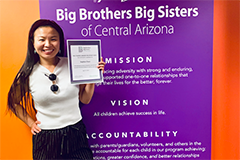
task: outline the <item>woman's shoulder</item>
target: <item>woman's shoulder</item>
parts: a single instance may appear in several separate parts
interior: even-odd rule
[[[59,57],[62,64],[67,64],[68,62],[68,58],[66,57]]]
[[[68,61],[68,58],[66,57],[59,57],[60,59],[64,61]]]

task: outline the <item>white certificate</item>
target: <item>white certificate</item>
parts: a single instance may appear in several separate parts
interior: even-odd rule
[[[67,40],[67,45],[68,63],[70,74],[70,80],[72,84],[77,84],[96,83],[103,82],[103,77],[102,73],[97,67],[99,60],[100,62],[101,56],[101,51],[100,40]]]

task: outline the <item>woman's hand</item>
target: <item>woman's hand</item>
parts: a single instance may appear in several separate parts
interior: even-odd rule
[[[101,60],[98,64],[97,68],[103,71],[101,72],[104,73],[104,68],[106,64],[103,60],[102,56],[101,59]]]
[[[41,132],[41,130],[38,126],[38,124],[42,124],[41,123],[40,121],[36,121],[34,122],[33,122],[30,128],[31,128],[31,132],[34,136],[35,135],[40,132]]]

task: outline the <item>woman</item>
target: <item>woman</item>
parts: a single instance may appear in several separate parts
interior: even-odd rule
[[[16,76],[8,94],[8,109],[14,113],[19,118],[30,127],[33,135],[33,159],[93,159],[93,156],[88,144],[85,127],[82,121],[82,117],[79,107],[79,101],[86,104],[90,102],[94,92],[94,84],[74,85],[70,84],[68,71],[67,58],[63,57],[64,53],[64,35],[60,26],[53,21],[47,20],[37,20],[32,26],[29,33],[27,56],[24,63]],[[103,71],[104,71],[105,62],[101,59],[97,67]],[[33,109],[36,113],[36,119],[31,116],[30,111]]]

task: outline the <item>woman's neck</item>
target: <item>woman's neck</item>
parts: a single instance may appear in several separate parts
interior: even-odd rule
[[[46,68],[52,73],[54,70],[60,59],[56,56],[55,58],[47,60],[43,59],[40,58],[39,63]]]

